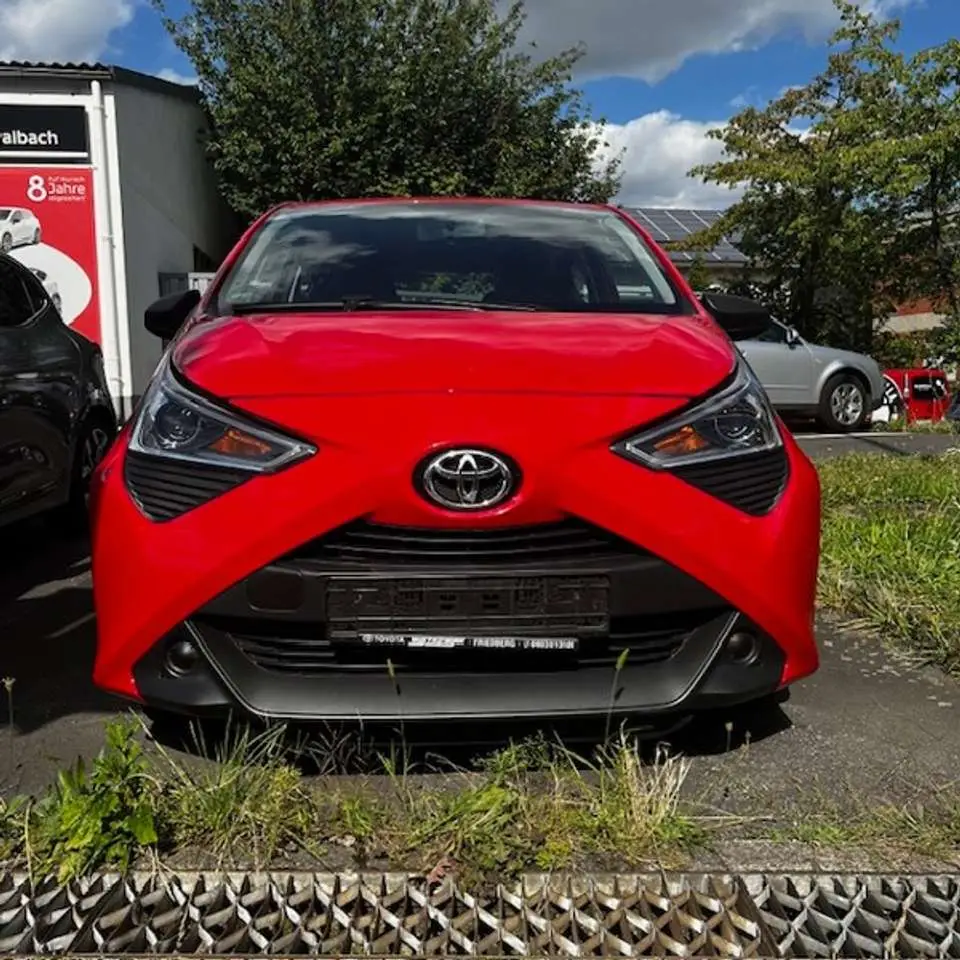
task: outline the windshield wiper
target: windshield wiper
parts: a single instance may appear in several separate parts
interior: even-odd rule
[[[261,301],[230,304],[227,311],[235,315],[278,312],[348,312],[360,310],[419,310],[433,307],[467,312],[486,311],[515,311],[530,312],[543,309],[532,305],[521,304],[475,302],[465,302],[453,299],[435,298],[413,301],[401,301],[381,300],[370,297],[356,296],[334,301]]]
[[[361,297],[355,298],[350,297],[335,301],[258,301],[227,304],[227,312],[237,315],[257,313],[301,312],[342,312],[356,309],[383,308],[387,305],[385,302]]]
[[[529,312],[539,311],[545,308],[529,304],[505,303],[482,301],[467,301],[451,298],[440,297],[419,298],[413,301],[403,303],[401,307],[411,309],[436,307],[477,311],[506,311]]]

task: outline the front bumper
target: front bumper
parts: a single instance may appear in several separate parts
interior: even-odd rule
[[[190,713],[224,710],[235,704],[257,716],[298,721],[483,719],[668,713],[726,706],[770,694],[779,688],[786,656],[773,640],[725,600],[683,572],[627,542],[581,522],[572,520],[525,529],[462,533],[352,524],[314,541],[243,579],[176,627],[140,659],[133,670],[140,694],[152,704]],[[369,647],[359,640],[365,632],[425,636],[535,637],[579,636],[578,651]],[[538,586],[552,598],[532,615],[513,602],[513,592],[496,589],[505,583],[522,585],[518,592],[539,599]],[[168,658],[185,643],[200,653],[186,676]],[[457,603],[478,599],[471,613],[457,611]]]
[[[499,421],[494,434],[485,417],[469,422],[470,408],[458,418],[456,433],[510,453],[528,448],[525,485],[515,503],[491,519],[441,517],[415,493],[409,479],[426,446],[422,437],[399,438],[387,464],[365,452],[328,444],[318,456],[284,472],[244,483],[169,522],[151,522],[133,502],[124,480],[125,437],[111,449],[95,483],[93,567],[98,636],[94,680],[99,686],[119,696],[190,713],[238,708],[267,717],[303,720],[526,717],[601,714],[677,714],[750,700],[783,688],[818,668],[813,619],[819,544],[819,485],[814,469],[789,435],[784,435],[789,477],[773,508],[759,516],[720,498],[739,495],[738,480],[719,472],[685,479],[644,469],[609,452],[609,441],[570,440],[580,415],[584,435],[595,432],[578,400],[567,418],[557,397],[545,398],[543,411],[568,424],[567,434],[547,435],[532,422]],[[330,577],[356,576],[357,567],[315,548],[359,522],[385,530],[425,529],[466,534],[524,529],[518,543],[558,525],[574,523],[604,536],[617,530],[617,547],[585,560],[584,550],[538,566],[509,555],[481,565],[483,576],[598,576],[609,581],[609,625],[585,632],[576,661],[541,653],[534,657],[391,659],[370,663],[327,645],[327,596]],[[398,566],[370,561],[365,574],[375,581],[399,577],[418,580],[469,570],[410,556]],[[172,677],[163,670],[168,645],[178,639],[190,639],[201,652],[199,668],[190,676]],[[730,659],[724,641],[743,630],[757,636],[758,653],[748,664]],[[278,603],[265,596],[264,575],[288,580],[275,588],[287,598]],[[280,645],[307,657],[270,661]],[[500,633],[519,633],[506,623]]]

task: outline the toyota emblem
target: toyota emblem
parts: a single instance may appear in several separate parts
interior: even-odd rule
[[[423,494],[435,504],[450,510],[473,511],[492,508],[506,501],[516,489],[519,477],[518,473],[504,457],[487,451],[476,449],[454,449],[435,455],[426,461],[418,473]]]

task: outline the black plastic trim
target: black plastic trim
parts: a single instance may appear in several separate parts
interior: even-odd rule
[[[608,564],[631,563],[651,556],[648,552],[608,531],[571,517],[556,522],[533,525],[466,529],[388,526],[361,519],[334,530],[299,547],[278,563],[285,565],[301,562],[344,571],[359,569],[381,570],[432,567],[447,570],[452,566],[479,569],[490,567],[518,568],[529,565],[590,566],[598,560]]]
[[[789,462],[785,448],[781,446],[773,450],[699,464],[691,464],[675,468],[673,472],[677,477],[718,499],[750,515],[761,516],[770,512],[779,500],[786,487],[789,476]]]
[[[448,674],[413,673],[391,677],[387,668],[377,674],[337,674],[322,678],[271,674],[252,665],[223,632],[207,626],[185,625],[207,661],[186,681],[170,681],[158,673],[154,650],[135,667],[135,680],[146,704],[189,713],[210,711],[216,705],[225,713],[236,707],[257,717],[298,722],[344,722],[503,720],[545,718],[652,716],[685,714],[737,705],[777,692],[785,656],[770,638],[760,633],[761,654],[754,664],[740,665],[726,659],[723,641],[736,629],[755,629],[739,615],[720,615],[695,633],[677,656],[661,664],[626,665],[620,672],[609,668],[543,672],[503,672]]]
[[[151,456],[127,450],[124,463],[124,477],[127,490],[143,514],[157,523],[173,520],[239,486],[254,476],[249,471],[221,468],[179,460]]]

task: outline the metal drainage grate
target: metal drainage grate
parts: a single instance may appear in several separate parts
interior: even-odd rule
[[[810,878],[768,877],[746,878],[745,883],[776,943],[781,956],[789,958],[907,958],[911,957],[960,958],[960,875],[952,877],[900,879],[894,878]]]
[[[109,875],[62,885],[47,880],[33,887],[24,875],[0,877],[0,955],[103,954],[297,955],[462,956],[820,958],[960,958],[960,878],[926,879],[758,876],[589,878],[560,881],[541,878],[475,895],[448,882],[429,888],[424,880],[398,876],[270,875],[185,874],[176,876]]]

